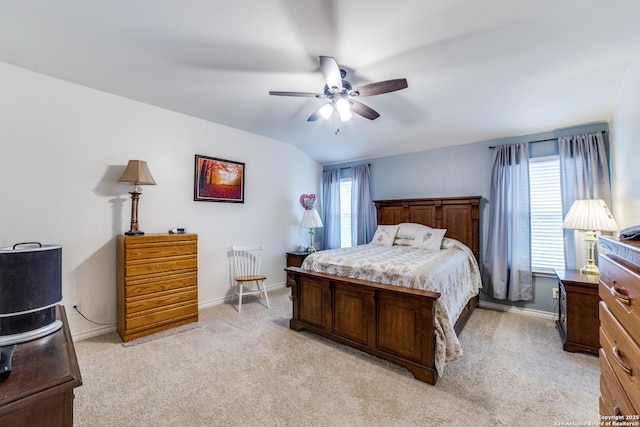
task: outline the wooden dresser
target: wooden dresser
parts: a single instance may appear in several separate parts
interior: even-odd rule
[[[135,236],[117,235],[117,331],[124,342],[198,320],[197,251],[197,234],[154,234]]]
[[[599,246],[606,252],[599,255],[600,281],[599,285],[600,305],[600,365],[601,369],[600,386],[601,395],[599,400],[600,414],[607,416],[623,416],[617,420],[638,423],[640,411],[640,241],[619,241],[601,236]]]
[[[26,426],[33,427],[73,426],[73,411],[74,389],[82,384],[82,380],[63,305],[56,308],[56,319],[62,321],[62,328],[44,337],[18,344],[12,359],[12,372],[6,380],[0,384],[0,427]]]

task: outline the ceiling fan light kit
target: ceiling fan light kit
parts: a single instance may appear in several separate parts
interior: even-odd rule
[[[336,102],[335,108],[338,113],[340,117],[341,121],[346,121],[352,118],[352,114],[350,110],[351,106],[349,102],[343,98],[339,98]]]
[[[403,78],[372,83],[353,89],[349,81],[343,80],[346,76],[346,71],[340,68],[334,58],[320,55],[320,66],[325,82],[323,93],[269,91],[270,95],[280,96],[311,97],[329,100],[310,116],[306,121],[316,121],[321,117],[328,119],[334,114],[336,125],[336,135],[339,131],[339,121],[346,121],[352,118],[353,113],[357,114],[370,120],[374,120],[381,115],[366,105],[354,99],[365,96],[371,96],[400,90],[408,87],[407,80]]]
[[[328,119],[333,113],[334,109],[332,104],[331,103],[327,103],[322,106],[318,111],[323,118]]]

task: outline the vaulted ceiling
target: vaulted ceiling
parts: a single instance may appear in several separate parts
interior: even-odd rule
[[[0,61],[75,83],[290,143],[324,164],[397,154],[543,131],[610,119],[629,66],[640,54],[640,1],[628,0],[174,0],[3,0],[0,4]],[[358,116],[341,124],[337,136],[334,120],[306,121],[322,103],[322,99],[269,96],[269,90],[322,92],[324,83],[317,56],[333,56],[348,73],[346,79],[356,86],[383,80],[406,77],[409,87],[401,91],[359,99],[382,114],[374,122]]]

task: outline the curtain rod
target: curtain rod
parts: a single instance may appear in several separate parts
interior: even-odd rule
[[[348,166],[350,167],[344,167],[339,169],[339,170],[343,170],[352,168],[353,166]],[[371,166],[371,164],[369,163],[366,165]],[[359,165],[354,165],[354,166],[358,166]]]
[[[527,142],[530,144],[542,142],[555,141],[559,139],[560,138],[549,138],[551,139],[546,139],[531,141]],[[490,146],[489,149],[494,149],[497,147],[495,146]],[[606,131],[601,131],[602,134],[606,133]]]

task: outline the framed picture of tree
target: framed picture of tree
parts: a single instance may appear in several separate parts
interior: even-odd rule
[[[195,154],[195,161],[194,184],[194,201],[226,202],[239,203],[244,203],[245,167],[244,163],[200,155]]]

